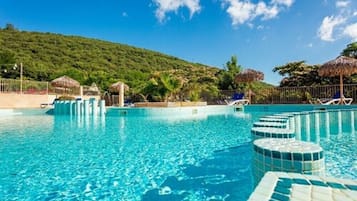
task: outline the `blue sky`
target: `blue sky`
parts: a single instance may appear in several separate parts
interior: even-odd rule
[[[128,0],[0,0],[0,26],[10,23],[20,30],[58,33],[68,35],[77,35],[120,43],[157,51],[191,61],[222,68],[232,55],[237,55],[239,64],[246,68],[252,68],[264,72],[266,82],[277,85],[282,78],[276,73],[271,72],[273,68],[293,61],[304,60],[309,64],[321,64],[338,56],[346,45],[357,40],[357,0],[351,0],[186,0],[144,0],[138,1]]]

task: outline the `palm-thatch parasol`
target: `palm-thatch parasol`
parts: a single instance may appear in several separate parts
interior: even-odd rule
[[[236,82],[251,83],[257,81],[263,80],[264,78],[264,74],[262,72],[251,69],[245,69],[240,73],[236,75],[235,80]],[[248,90],[249,97],[249,101],[251,104],[251,90],[249,86],[249,92]]]
[[[124,83],[120,81],[119,81],[115,83],[110,86],[109,91],[116,92],[120,93],[119,94],[119,106],[122,107],[124,106],[124,92],[125,90],[129,90],[129,86]]]
[[[124,82],[119,81],[113,84],[109,87],[109,91],[114,92],[120,92],[120,88],[123,83],[124,87],[124,90],[127,91],[129,90],[129,86],[124,83]]]
[[[64,88],[65,88],[65,90],[68,88],[80,87],[80,83],[77,81],[65,75],[63,76],[62,76],[51,81],[51,85],[55,87]]]
[[[343,91],[343,76],[350,76],[353,74],[357,73],[357,59],[356,59],[349,57],[344,56],[340,56],[335,59],[327,62],[322,65],[318,70],[319,75],[322,76],[327,76],[331,77],[340,76],[340,98],[341,100],[340,102],[342,105],[344,96]]]

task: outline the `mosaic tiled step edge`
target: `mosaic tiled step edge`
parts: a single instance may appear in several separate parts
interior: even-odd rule
[[[272,118],[263,117],[258,120],[261,122],[271,122],[282,123],[286,123],[288,120],[288,118],[276,118],[272,117]]]
[[[286,128],[287,126],[286,122],[280,123],[282,122],[256,122],[252,125],[255,127],[264,127],[279,128]]]
[[[285,139],[265,138],[263,139],[255,140],[253,144],[254,151],[253,162],[254,175],[257,182],[267,171],[281,171],[292,172],[316,175],[322,175],[324,172],[324,163],[323,152],[322,148],[318,145],[313,143],[300,141],[293,139]]]
[[[273,172],[267,172],[253,192],[250,196],[248,200],[251,201],[311,201],[357,201],[357,182],[352,180],[339,179],[333,178],[299,174],[295,173]]]
[[[251,130],[252,137],[253,139],[268,138],[295,138],[295,133],[293,129],[282,128],[264,127],[253,127]]]

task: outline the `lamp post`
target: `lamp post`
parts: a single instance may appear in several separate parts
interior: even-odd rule
[[[23,65],[21,61],[20,66],[20,94],[22,94],[23,79]],[[14,67],[17,68],[17,64],[15,63]]]

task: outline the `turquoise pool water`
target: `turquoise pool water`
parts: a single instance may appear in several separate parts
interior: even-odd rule
[[[251,164],[251,145],[250,130],[253,123],[268,113],[257,112],[237,113],[233,114],[208,116],[188,119],[174,118],[119,117],[114,115],[109,115],[104,118],[99,117],[77,118],[73,117],[32,114],[0,118],[0,194],[4,200],[159,200],[246,200],[254,189]],[[328,150],[326,156],[328,174],[346,178],[357,179],[356,170],[356,133],[342,127],[342,133],[334,133],[339,130],[339,125],[331,124],[329,136],[320,135],[316,141]],[[310,140],[314,141],[313,135],[315,127],[310,126]],[[337,117],[330,115],[331,122]],[[301,129],[303,138],[305,130]]]

